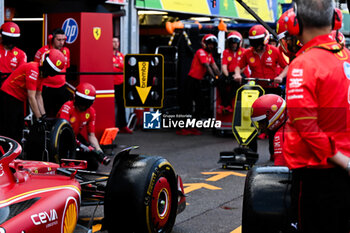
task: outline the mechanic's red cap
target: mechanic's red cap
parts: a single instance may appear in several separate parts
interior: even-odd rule
[[[92,84],[88,83],[81,83],[77,86],[76,91],[76,95],[84,99],[89,100],[94,100],[96,96],[96,90],[94,86]]]
[[[19,37],[20,35],[20,31],[19,27],[16,23],[12,22],[5,22],[1,27],[1,33],[6,36],[13,37]]]
[[[227,37],[227,39],[236,39],[240,41],[242,40],[242,35],[237,31],[233,31],[229,33]]]
[[[59,73],[60,72],[61,72],[65,65],[65,58],[62,52],[56,49],[50,49],[44,53],[42,57],[41,64],[43,64],[44,60],[46,60],[52,69]]]

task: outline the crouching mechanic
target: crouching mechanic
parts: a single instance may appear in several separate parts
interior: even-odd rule
[[[45,127],[45,116],[46,116],[41,93],[42,89],[43,80],[49,76],[53,76],[61,72],[64,66],[64,55],[58,50],[52,49],[44,53],[40,62],[33,62],[25,63],[18,67],[6,80],[1,87],[0,96],[0,134],[11,138],[19,142],[21,141],[24,124],[25,108],[27,100],[34,116],[34,124],[41,128]]]
[[[263,133],[270,134],[266,131],[270,131],[274,134],[273,145],[274,155],[273,153],[274,160],[274,164],[280,166],[284,166],[286,165],[282,150],[283,146],[284,132],[285,127],[284,126],[287,119],[286,114],[286,104],[285,100],[281,97],[277,95],[273,94],[268,94],[260,97],[253,102],[252,108],[251,119],[257,129],[259,133]]]
[[[110,162],[110,159],[104,154],[101,148],[95,135],[95,121],[96,115],[95,110],[92,106],[96,96],[96,91],[94,86],[88,83],[81,83],[76,88],[74,100],[68,101],[62,106],[58,114],[58,117],[67,120],[71,125],[75,134],[77,143],[77,159],[83,159],[88,161],[88,170],[97,170],[99,162],[107,166]],[[87,133],[87,140],[83,137],[82,133],[86,126]]]

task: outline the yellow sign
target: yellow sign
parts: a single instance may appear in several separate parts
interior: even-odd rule
[[[170,0],[162,0],[163,8],[165,10],[177,11],[182,12],[186,12],[195,11],[195,13],[206,14],[211,14],[207,1],[205,0],[178,1]]]
[[[148,87],[147,80],[148,82],[148,74],[149,66],[149,62],[143,61],[139,62],[138,62],[140,86],[136,86],[137,91],[140,97],[143,104],[144,104],[147,98],[151,88],[151,86]]]
[[[99,27],[94,27],[93,29],[93,33],[95,40],[99,40],[99,39],[101,35],[101,28]]]
[[[274,18],[272,9],[269,9],[267,0],[244,0],[245,3],[261,18],[265,21],[274,22]],[[240,4],[235,1],[234,1],[238,14],[239,18],[249,19],[251,20],[255,20],[254,17],[249,14]]]
[[[235,127],[237,131],[243,142],[244,143],[248,140],[249,136],[255,131],[255,127],[251,126],[251,121],[250,117],[251,113],[251,107],[254,101],[258,98],[260,94],[258,90],[243,90],[241,94],[242,95],[241,116],[241,125]]]

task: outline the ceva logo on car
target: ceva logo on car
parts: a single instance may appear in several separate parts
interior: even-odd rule
[[[36,225],[45,224],[51,222],[52,222],[58,219],[58,217],[57,213],[55,209],[51,209],[49,212],[49,213],[45,211],[40,213],[31,215],[32,222]]]

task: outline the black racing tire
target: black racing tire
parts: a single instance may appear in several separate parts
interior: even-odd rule
[[[156,156],[127,155],[127,158],[121,159],[114,163],[107,185],[106,189],[104,211],[104,220],[103,227],[110,233],[120,232],[127,233],[170,233],[174,225],[177,212],[178,199],[177,184],[177,179],[174,170],[171,165],[166,159]]]
[[[76,142],[74,132],[70,124],[67,120],[63,119],[55,119],[51,121],[52,126],[49,141],[49,161],[51,162],[60,163],[62,158],[74,159],[75,157]]]
[[[286,232],[289,219],[288,215],[290,208],[290,174],[288,168],[284,167],[279,167],[254,167],[250,170],[248,172],[245,183],[243,200],[242,219],[242,233],[255,233],[266,232],[273,233]]]

